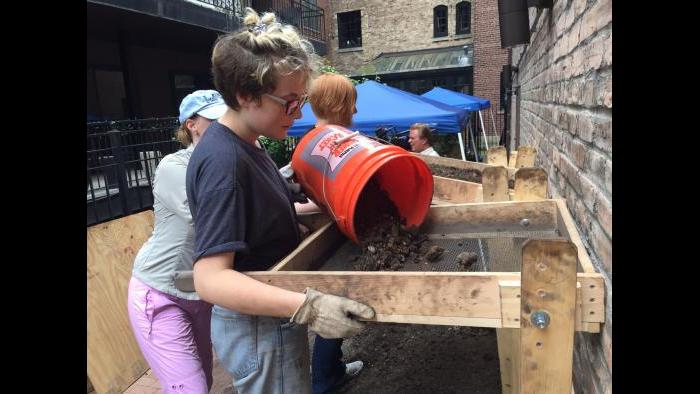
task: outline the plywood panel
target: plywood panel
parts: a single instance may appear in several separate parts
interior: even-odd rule
[[[121,393],[149,369],[134,338],[127,314],[127,291],[134,258],[141,246],[153,232],[153,211],[146,211],[87,228],[87,288],[88,302],[87,347],[88,375],[97,393]]]

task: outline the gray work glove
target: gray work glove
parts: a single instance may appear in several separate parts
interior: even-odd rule
[[[298,183],[287,183],[287,186],[292,196],[294,202],[298,202],[304,204],[309,202],[308,198],[302,190],[301,185]]]
[[[288,181],[287,186],[289,190],[292,195],[293,201],[304,204],[309,202],[308,198],[302,190],[300,184],[293,181],[294,171],[292,167],[290,162],[289,164],[279,169],[279,171],[286,180]]]
[[[347,298],[322,293],[311,288],[305,288],[306,299],[291,317],[291,321],[300,324],[308,324],[310,329],[326,339],[347,338],[360,332],[365,325],[355,318],[372,319],[375,315],[375,311],[369,306]]]
[[[279,171],[285,179],[289,179],[293,177],[294,173],[294,170],[292,169],[291,162],[290,163],[283,167],[279,169]]]

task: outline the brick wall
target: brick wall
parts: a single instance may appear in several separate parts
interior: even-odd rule
[[[474,95],[479,97],[488,98],[491,102],[494,115],[500,108],[500,73],[503,65],[508,64],[508,49],[501,49],[497,0],[474,0],[473,4],[474,14],[473,20],[474,48]]]
[[[329,40],[329,58],[342,73],[353,74],[360,67],[383,53],[397,52],[462,45],[472,42],[472,34],[455,36],[456,26],[456,5],[460,0],[336,0],[330,2],[327,29]],[[338,50],[337,12],[361,10],[362,48],[358,50]],[[433,8],[439,5],[448,5],[448,37],[433,39]],[[472,1],[472,33],[474,29],[474,5]]]
[[[548,171],[550,192],[556,198],[565,198],[587,250],[599,272],[604,275],[606,284],[606,321],[599,334],[577,333],[574,360],[574,384],[577,392],[594,393],[608,393],[612,391],[612,107],[612,11],[611,0],[555,0],[553,9],[543,11],[532,35],[530,44],[512,49],[512,64],[520,66],[513,85],[520,84],[520,145],[534,145],[538,149],[537,165]],[[536,10],[530,8],[530,22],[534,23]]]

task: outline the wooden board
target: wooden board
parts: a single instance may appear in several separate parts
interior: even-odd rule
[[[502,281],[499,283],[501,307],[502,307],[501,314],[503,325],[503,327],[514,328],[520,328],[520,296],[521,298],[520,289],[520,280],[513,280],[511,281]]]
[[[496,146],[488,149],[486,153],[486,163],[490,165],[506,167],[508,166],[507,156],[507,152],[505,146]]]
[[[477,170],[481,172],[486,168],[492,167],[494,166],[484,163],[466,161],[451,158],[441,157],[428,156],[414,153],[416,156],[425,162],[430,165],[433,164],[457,168],[464,169],[473,169]],[[515,168],[507,168],[509,179],[513,179],[515,172]]]
[[[132,332],[127,313],[127,291],[135,256],[142,245],[153,232],[153,211],[146,211],[87,228],[87,294],[88,298],[87,345],[88,376],[97,393],[121,393],[142,375],[148,368]]]
[[[602,281],[602,277],[598,278],[585,277],[590,274],[577,273],[577,289],[576,312],[575,330],[579,331],[596,333],[600,331],[600,325],[604,320],[604,303],[596,298],[586,297],[583,288],[588,288],[591,284],[597,287]],[[503,281],[499,284],[501,288],[502,327],[506,328],[520,328],[520,281]]]
[[[574,221],[567,207],[565,199],[554,199],[557,205],[558,219],[563,225],[559,226],[566,230],[566,234],[562,234],[569,238],[576,247],[578,251],[578,262],[583,272],[590,273],[595,273],[597,272],[590,259],[583,244]]]
[[[605,290],[602,274],[596,273],[577,273],[577,280],[580,285],[581,303],[581,321],[593,323],[601,323],[605,322],[605,306],[604,302]]]
[[[338,242],[344,239],[337,226],[334,222],[330,222],[321,227],[319,230],[315,231],[300,243],[297,248],[270,269],[270,271],[305,271],[317,269],[322,263],[329,250],[339,243]]]
[[[295,291],[302,291],[308,286],[320,291],[354,299],[372,306],[378,315],[410,315],[452,317],[463,317],[496,320],[492,326],[500,326],[501,314],[499,280],[517,280],[517,273],[456,272],[443,273],[433,272],[372,272],[338,271],[304,272],[293,271],[285,272],[262,271],[245,273],[257,280],[276,286]]]
[[[434,183],[433,202],[439,201],[441,203],[466,203],[483,202],[483,197],[482,186],[481,184],[455,179],[437,176],[433,176]]]
[[[490,167],[483,170],[482,174],[483,202],[509,201],[507,168],[500,166],[498,167]]]
[[[513,150],[515,151],[511,151],[510,156],[508,160],[508,167],[513,168],[515,168],[517,157],[517,150]]]
[[[524,167],[534,167],[535,165],[536,153],[536,149],[532,147],[526,146],[519,146],[515,166],[516,169]]]
[[[458,204],[447,206],[437,206],[431,207],[421,228],[422,231],[429,234],[498,231],[506,231],[523,230],[520,224],[522,219],[528,218],[529,222],[528,229],[533,231],[546,230],[554,230],[557,226],[557,207],[556,200],[546,200],[544,201],[510,202],[500,202],[469,204]]]
[[[571,391],[576,302],[576,281],[577,253],[575,245],[569,241],[551,240],[528,240],[523,247],[523,263],[521,285],[521,298],[520,359],[520,385],[522,392],[544,394],[567,393]],[[549,317],[549,324],[544,328],[538,328],[531,321],[531,316],[539,311],[544,311]]]
[[[520,381],[519,377],[520,369],[520,358],[518,352],[520,348],[520,330],[516,328],[497,328],[497,341],[501,378],[501,386],[503,394],[520,394]]]
[[[517,315],[518,311],[514,306],[519,306],[520,282],[520,273],[456,272],[368,272],[346,271],[257,271],[244,273],[256,280],[293,291],[302,291],[308,286],[323,292],[351,298],[366,303],[374,308],[377,314],[375,321],[385,322],[421,324],[463,325],[468,326],[502,328],[512,328],[516,323],[512,316]],[[589,323],[580,324],[580,331],[599,332],[599,323]],[[512,283],[510,292],[502,292],[503,283]],[[512,317],[506,319],[504,324],[504,315]]]
[[[514,200],[518,201],[537,200],[543,200],[547,198],[547,174],[542,168],[532,167],[524,167],[518,169],[515,174],[514,196]]]

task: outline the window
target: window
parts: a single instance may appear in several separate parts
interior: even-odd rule
[[[302,25],[307,28],[315,32],[321,32],[321,26],[320,28],[321,21],[324,17],[323,9],[319,8],[316,0],[305,0],[302,5]]]
[[[448,10],[447,6],[443,5],[439,5],[434,8],[434,37],[445,37],[448,35],[448,31],[447,18]]]
[[[339,13],[337,14],[338,30],[338,41],[339,49],[358,47],[362,47],[361,20],[361,10],[354,11]]]
[[[172,113],[177,114],[179,110],[179,106],[182,100],[187,95],[197,90],[202,90],[215,89],[208,73],[195,72],[184,70],[171,70],[170,74],[172,94],[173,99],[172,106]]]
[[[87,115],[88,121],[100,121],[125,119],[128,115],[128,108],[126,100],[126,91],[122,71],[117,69],[112,69],[88,68],[87,75]]]
[[[456,5],[456,34],[471,34],[471,3],[467,1],[462,1]]]
[[[179,111],[179,106],[184,97],[189,94],[196,90],[195,83],[195,76],[191,74],[178,74],[172,74],[173,97],[175,105],[177,108],[177,114]]]

